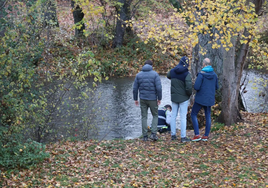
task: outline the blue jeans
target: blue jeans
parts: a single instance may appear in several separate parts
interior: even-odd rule
[[[208,136],[210,132],[211,124],[211,106],[203,106],[195,102],[192,108],[191,117],[194,129],[195,135],[199,135],[199,128],[197,116],[198,112],[203,108],[205,112],[206,124],[205,132],[205,136]]]
[[[171,136],[176,135],[176,120],[178,112],[179,107],[180,109],[180,118],[181,134],[181,138],[187,137],[186,136],[186,119],[188,108],[189,100],[183,102],[182,103],[178,103],[172,102],[172,113],[170,126],[171,128]]]

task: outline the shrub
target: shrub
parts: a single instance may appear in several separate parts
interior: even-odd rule
[[[143,66],[145,61],[149,59],[153,60],[154,64],[154,70],[160,72],[167,72],[170,68],[171,63],[175,61],[167,54],[162,54],[156,46],[154,41],[150,41],[146,44],[137,37],[133,37],[133,38],[125,40],[125,44],[119,48],[112,49],[107,54],[107,50],[100,47],[97,52],[96,57],[97,60],[101,61],[102,65],[101,72],[105,72],[108,76],[132,76],[139,72],[141,67]]]
[[[29,139],[25,143],[21,143],[18,139],[14,138],[15,139],[11,141],[13,142],[9,142],[4,145],[0,139],[1,146],[0,149],[0,166],[1,166],[8,169],[11,168],[16,168],[18,167],[27,168],[33,165],[43,161],[44,159],[49,157],[49,154],[45,152],[45,147],[43,144],[33,141]],[[0,136],[3,130],[4,129],[0,129]]]

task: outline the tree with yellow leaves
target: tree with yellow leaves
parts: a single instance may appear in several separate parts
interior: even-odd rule
[[[246,62],[249,49],[251,48],[259,50],[258,41],[260,36],[257,25],[264,1],[262,0],[256,0],[253,2],[242,0],[206,0],[208,1],[195,0],[188,4],[181,14],[176,10],[173,14],[169,16],[168,24],[162,25],[156,22],[151,22],[146,36],[145,43],[150,39],[155,40],[157,45],[163,49],[163,53],[169,53],[176,55],[178,52],[192,54],[191,72],[194,78],[200,70],[203,59],[207,57],[211,59],[216,72],[219,76],[221,91],[221,106],[222,110],[218,120],[228,125],[235,123],[241,118],[238,106],[238,100],[240,88],[240,82],[243,70]],[[177,2],[172,1],[173,5]],[[151,16],[153,19],[157,16]]]

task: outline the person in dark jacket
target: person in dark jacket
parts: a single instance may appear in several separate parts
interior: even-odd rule
[[[181,137],[181,142],[187,142],[192,140],[186,137],[186,119],[188,109],[189,99],[192,93],[192,79],[191,74],[190,74],[188,69],[189,65],[189,59],[185,56],[180,59],[180,60],[179,64],[174,68],[170,70],[167,75],[168,78],[171,79],[171,92],[172,110],[171,125],[170,123],[171,129],[171,140],[177,140],[176,131],[176,120],[178,112],[178,109],[180,109],[180,115]]]
[[[199,140],[207,141],[210,132],[211,124],[211,108],[215,103],[215,93],[218,88],[218,78],[212,67],[210,63],[210,59],[206,57],[203,61],[203,68],[199,74],[198,72],[197,78],[194,85],[194,89],[196,90],[195,100],[194,104],[192,108],[191,117],[194,129],[195,135],[192,141],[201,141]],[[199,128],[198,124],[197,115],[201,108],[203,108],[205,112],[206,124],[205,132],[204,136],[200,137],[199,132]]]
[[[136,106],[139,106],[138,97],[138,93],[139,95],[142,120],[142,129],[143,139],[144,141],[148,141],[148,130],[147,123],[148,109],[149,107],[153,116],[151,129],[152,133],[150,138],[155,141],[158,139],[156,135],[157,131],[158,117],[158,105],[160,105],[162,98],[162,87],[160,78],[157,72],[153,71],[152,65],[152,61],[151,60],[147,60],[144,65],[141,72],[139,72],[136,76],[133,86],[133,96]]]

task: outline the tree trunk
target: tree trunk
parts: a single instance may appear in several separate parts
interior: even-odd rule
[[[59,27],[59,25],[57,15],[57,6],[55,0],[49,0],[45,3],[47,4],[43,7],[45,7],[44,16],[44,22],[45,26],[54,27]]]
[[[218,119],[218,120],[226,125],[230,125],[237,122],[238,118],[237,118],[239,113],[238,106],[238,99],[239,87],[240,83],[237,82],[236,70],[235,59],[235,42],[233,37],[232,41],[233,40],[232,42],[234,46],[228,51],[224,50],[223,57],[224,55],[223,72],[223,85],[222,96],[223,96],[221,105],[222,109],[221,113]]]
[[[116,11],[118,16],[117,19],[116,29],[115,32],[115,36],[114,38],[112,47],[115,48],[122,46],[124,38],[126,23],[125,25],[125,21],[129,19],[130,11],[130,7],[131,1],[123,0],[119,0],[117,1],[123,5],[119,7],[116,7]]]
[[[223,69],[223,50],[222,48],[216,49],[212,49],[212,43],[208,43],[212,41],[213,37],[209,35],[211,34],[199,34],[198,39],[199,37],[199,42],[193,49],[193,58],[191,66],[191,72],[193,80],[195,80],[198,72],[200,72],[202,68],[202,63],[205,58],[209,58],[211,60],[212,66],[219,79],[219,89],[220,91],[222,87]],[[218,31],[217,30],[213,28],[212,30],[213,34],[218,33],[216,34],[220,35]],[[205,51],[205,55],[201,55],[204,54],[201,52]],[[220,41],[218,41],[218,44],[220,44]],[[218,97],[221,98],[220,94]]]
[[[80,22],[82,21],[84,17],[84,13],[82,11],[82,7],[81,9],[79,5],[75,5],[75,1],[71,1],[71,6],[73,10],[74,24],[76,25],[75,30],[75,36],[78,37],[83,35],[83,31],[85,30],[85,24]]]
[[[6,11],[5,7],[7,3],[7,0],[0,0],[0,21],[1,25],[0,30],[0,37],[3,37],[6,29],[5,26],[6,24],[7,26],[6,22],[7,24],[6,20],[4,20],[8,13]]]
[[[218,119],[218,121],[223,123],[226,125],[231,125],[237,122],[242,119],[239,110],[239,100],[238,102],[240,91],[240,83],[242,76],[243,71],[246,60],[246,55],[247,57],[249,47],[248,43],[240,45],[240,43],[236,41],[235,37],[232,38],[233,47],[228,51],[224,51],[224,56],[223,73],[224,77],[223,79],[222,102],[221,107],[222,105],[222,110],[220,115]],[[246,28],[243,34],[246,38],[249,34]],[[235,49],[237,48],[239,49],[237,53],[236,54]]]

